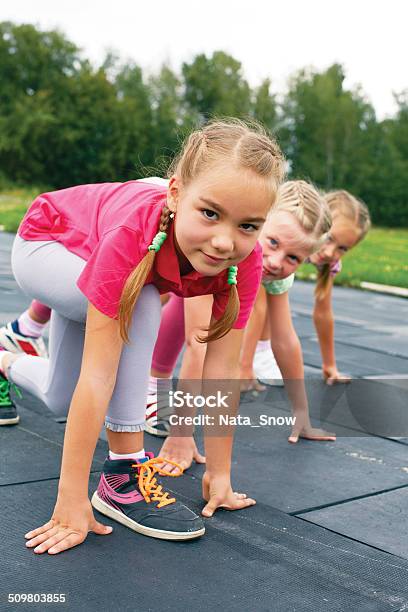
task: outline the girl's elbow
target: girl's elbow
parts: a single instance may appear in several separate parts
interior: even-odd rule
[[[96,397],[103,396],[111,396],[114,390],[116,383],[116,373],[100,373],[92,372],[85,375],[81,375],[78,382],[78,385],[82,390],[86,391]]]

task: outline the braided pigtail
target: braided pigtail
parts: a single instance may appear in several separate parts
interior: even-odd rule
[[[329,289],[330,269],[330,264],[324,264],[323,266],[319,267],[318,272],[317,280],[315,289],[314,293],[317,301],[324,299],[327,294]]]
[[[208,328],[204,330],[208,334],[204,337],[196,337],[197,341],[201,343],[207,343],[223,337],[228,333],[234,324],[238,316],[240,308],[240,302],[237,287],[237,278],[238,266],[230,266],[228,270],[228,283],[230,287],[229,295],[227,305],[221,318],[214,323]]]
[[[171,210],[165,205],[162,210],[159,225],[159,230],[153,239],[151,245],[149,245],[147,253],[137,266],[129,276],[124,286],[120,300],[119,311],[119,318],[120,336],[125,343],[129,343],[129,331],[134,308],[141,290],[145,283],[148,276],[152,269],[156,253],[161,247],[167,236],[167,231],[171,216]]]

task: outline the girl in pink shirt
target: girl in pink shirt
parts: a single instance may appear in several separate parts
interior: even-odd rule
[[[250,128],[235,120],[213,123],[191,134],[173,166],[168,188],[136,182],[81,186],[39,196],[27,212],[13,246],[12,265],[18,284],[32,297],[51,307],[50,359],[3,352],[0,365],[11,381],[36,394],[56,413],[63,414],[69,409],[57,502],[50,522],[27,534],[27,545],[38,553],[58,553],[84,541],[89,531],[107,535],[112,529],[96,521],[91,507],[147,536],[177,540],[197,537],[205,533],[202,520],[163,489],[157,478],[161,461],[143,451],[146,394],[151,360],[160,320],[160,294],[170,291],[183,297],[213,294],[214,301],[206,339],[208,345],[203,374],[204,386],[218,387],[223,379],[230,382],[229,412],[234,415],[239,403],[239,357],[242,335],[261,279],[262,255],[256,241],[283,176],[283,160],[277,145],[258,128]],[[218,507],[240,509],[256,503],[244,494],[233,493],[230,481],[232,435],[220,437],[206,436],[207,467],[203,478],[204,516],[211,516]],[[97,438],[105,419],[110,452],[91,503],[87,495],[89,472]]]

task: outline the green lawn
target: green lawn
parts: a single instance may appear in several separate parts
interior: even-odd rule
[[[27,208],[38,194],[45,191],[45,189],[40,189],[37,187],[32,187],[28,188],[15,188],[0,191],[0,228],[5,231],[12,232],[16,232],[20,222]]]
[[[408,229],[372,228],[365,240],[343,258],[343,271],[336,278],[336,284],[359,286],[362,281],[391,285],[408,288]],[[34,188],[18,188],[0,191],[0,228],[6,231],[15,232],[27,207],[38,193],[46,189]],[[298,278],[313,280],[316,275],[316,270],[313,265],[303,264],[297,274]]]

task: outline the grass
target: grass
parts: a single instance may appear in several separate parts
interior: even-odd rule
[[[0,229],[4,231],[16,233],[21,220],[25,213],[27,208],[38,194],[45,191],[45,189],[36,187],[20,188],[13,188],[0,190]]]
[[[408,288],[408,229],[391,229],[378,227],[371,230],[365,240],[343,257],[343,270],[336,278],[336,284],[352,286],[359,286],[362,281],[384,284]],[[37,194],[46,190],[35,187],[28,188],[13,188],[0,190],[0,228],[9,232],[15,232],[27,208]],[[316,276],[316,270],[314,266],[304,263],[298,270],[297,277],[306,280],[314,280]]]

